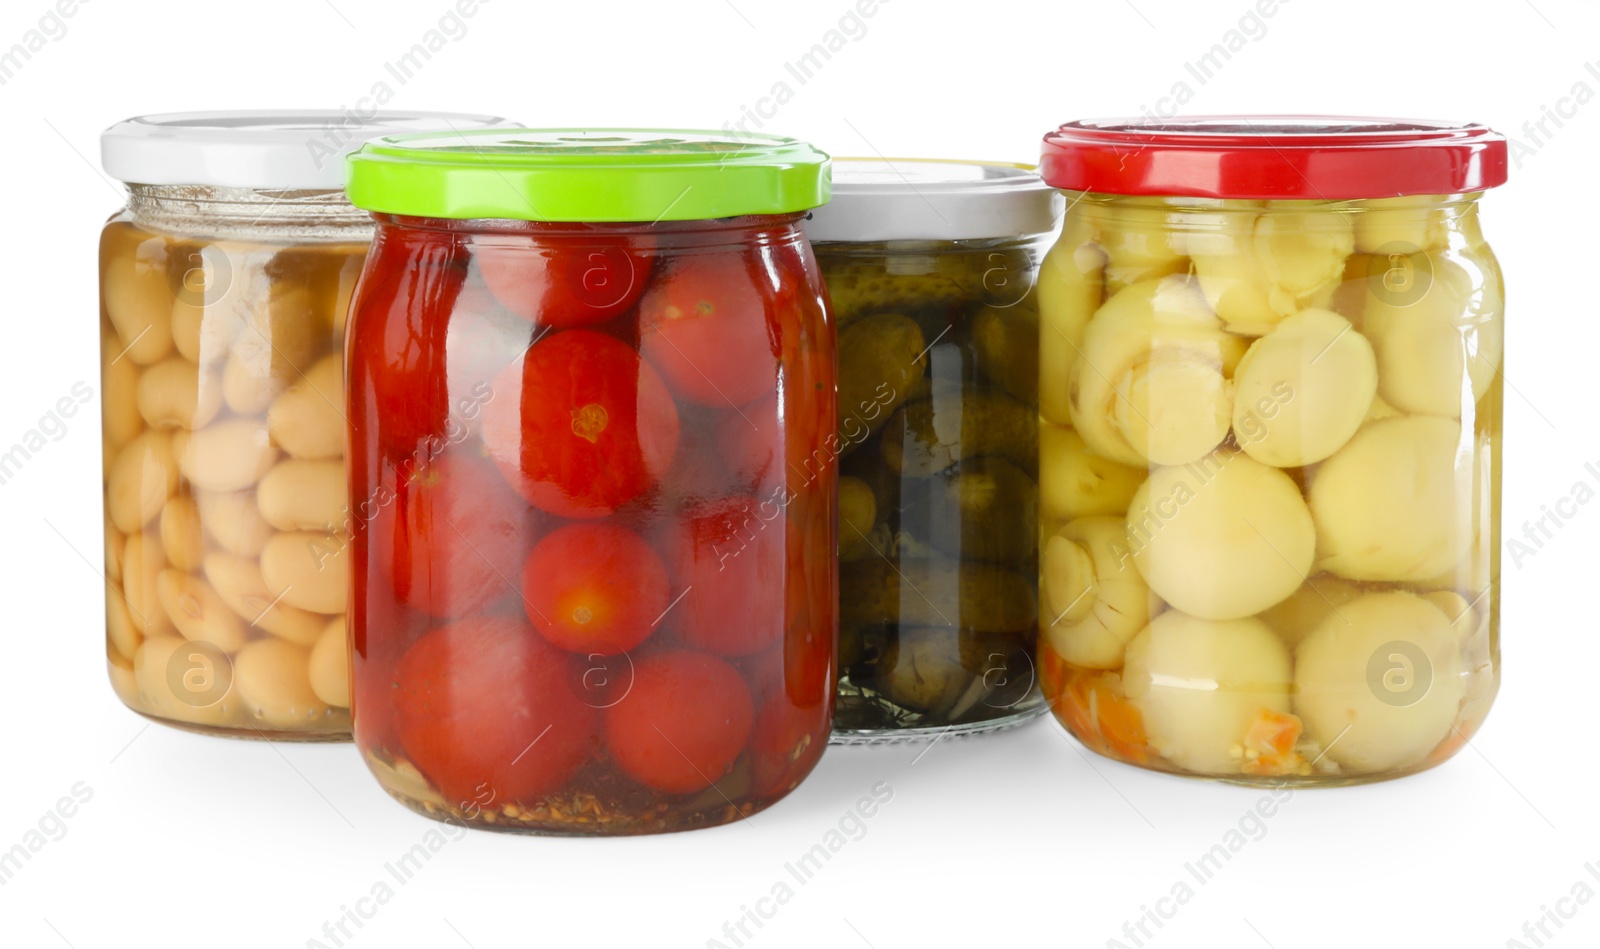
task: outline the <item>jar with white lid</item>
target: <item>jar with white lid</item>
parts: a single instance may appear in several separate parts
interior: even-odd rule
[[[1042,711],[1033,661],[1037,611],[1037,460],[1038,313],[1033,290],[1039,261],[1054,232],[1063,200],[1027,166],[957,161],[840,159],[835,161],[833,198],[805,225],[829,289],[839,334],[840,570],[841,607],[840,680],[833,740],[838,743],[870,743],[995,730],[1026,720]]]
[[[128,186],[128,205],[104,225],[99,254],[101,325],[108,668],[114,689],[129,708],[163,723],[216,734],[308,740],[344,740],[350,732],[344,551],[346,543],[342,338],[345,312],[372,235],[372,221],[345,199],[343,155],[369,138],[394,132],[501,125],[498,117],[391,111],[358,120],[333,110],[190,113],[142,116],[116,124],[101,136],[104,170]]]

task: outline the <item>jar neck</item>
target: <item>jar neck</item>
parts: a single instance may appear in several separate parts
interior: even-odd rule
[[[369,239],[374,225],[369,214],[351,205],[342,190],[270,190],[199,185],[153,185],[129,183],[128,212],[140,223],[167,232],[239,239],[291,239],[297,241],[364,241]]]

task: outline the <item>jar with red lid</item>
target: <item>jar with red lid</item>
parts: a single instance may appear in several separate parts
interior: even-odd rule
[[[377,220],[377,234],[351,308],[349,376],[353,679],[356,741],[381,784],[402,803],[437,818],[530,833],[608,835],[673,831],[737,821],[783,798],[812,768],[829,740],[838,606],[835,548],[835,351],[821,280],[798,221],[829,196],[828,156],[797,140],[672,131],[519,131],[394,137],[369,143],[349,161],[349,194]]]
[[[1045,136],[1040,173],[1069,198],[1063,233],[1040,274],[1041,681],[1056,716],[1087,746],[1112,758],[1160,770],[1250,783],[1347,784],[1400,776],[1428,768],[1458,752],[1484,720],[1498,687],[1503,280],[1479,225],[1479,196],[1507,179],[1506,141],[1482,126],[1371,119],[1268,117],[1072,122]]]

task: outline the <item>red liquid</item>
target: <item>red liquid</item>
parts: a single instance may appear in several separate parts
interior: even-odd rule
[[[628,835],[727,823],[773,804],[809,773],[826,745],[832,718],[837,621],[834,509],[835,351],[815,264],[792,215],[650,225],[518,224],[383,218],[352,307],[347,358],[353,576],[351,619],[356,740],[381,783],[402,802],[436,818],[542,833]]]

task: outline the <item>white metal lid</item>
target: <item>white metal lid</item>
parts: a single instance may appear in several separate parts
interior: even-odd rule
[[[333,190],[345,187],[345,155],[373,137],[410,132],[492,127],[509,123],[495,116],[433,112],[384,111],[369,115],[337,110],[245,110],[241,111],[172,113],[134,117],[113,125],[101,135],[102,164],[107,173],[124,182],[157,185],[200,185],[277,190]]]
[[[1004,238],[1053,232],[1062,211],[1063,200],[1059,192],[1044,183],[1029,165],[941,160],[835,158],[833,164],[833,195],[830,203],[814,210],[803,228],[811,241],[955,240]]]

